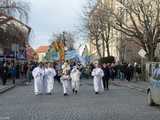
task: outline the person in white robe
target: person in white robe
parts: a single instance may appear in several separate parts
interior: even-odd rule
[[[41,62],[38,67],[34,68],[34,71],[33,69],[32,73],[34,80],[34,91],[35,95],[43,94],[44,85],[43,87],[43,85],[44,73],[45,75],[43,65]]]
[[[64,96],[68,96],[69,95],[70,87],[70,78],[69,71],[63,71],[63,74],[61,78],[60,77],[61,80],[61,84],[62,82]]]
[[[81,74],[78,68],[76,67],[78,66],[74,66],[73,69],[72,69],[70,74],[71,78],[72,87],[73,95],[75,93],[76,95],[79,90],[80,78],[80,76]]]
[[[93,80],[95,94],[99,94],[100,91],[104,91],[103,83],[102,78],[104,75],[104,73],[99,64],[95,64],[95,67],[92,72],[92,76],[94,77]]]
[[[49,63],[46,65],[45,72],[45,78],[44,82],[45,86],[45,92],[47,95],[51,95],[53,91],[54,85],[54,77],[56,76],[56,72],[54,68],[53,69],[53,64]]]

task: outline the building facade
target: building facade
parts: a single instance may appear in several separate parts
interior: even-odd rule
[[[3,61],[19,61],[19,62],[23,61],[27,61],[26,52],[26,44],[28,43],[28,39],[31,29],[30,27],[13,17],[8,16],[1,13],[0,16],[0,29],[1,27],[0,34],[0,60]]]
[[[44,62],[45,60],[46,53],[48,52],[49,46],[41,46],[39,47],[35,50],[38,56],[38,62]]]

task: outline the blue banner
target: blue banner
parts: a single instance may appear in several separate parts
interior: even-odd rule
[[[59,53],[57,52],[53,52],[51,57],[53,57],[50,59],[55,60],[59,60]]]
[[[77,54],[76,50],[69,50],[71,51],[67,51],[65,54],[65,59],[68,60],[73,59],[78,57],[78,52]]]

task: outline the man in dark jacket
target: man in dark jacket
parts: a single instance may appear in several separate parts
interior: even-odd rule
[[[109,83],[110,75],[110,71],[108,66],[105,62],[103,65],[103,69],[102,67],[104,74],[103,81],[103,85],[105,90],[109,90]]]
[[[130,81],[132,80],[132,76],[134,71],[134,67],[130,64],[128,64],[128,67],[126,69],[126,78],[129,82]]]
[[[0,68],[0,70],[2,82],[3,85],[6,85],[8,74],[8,68],[5,62]]]

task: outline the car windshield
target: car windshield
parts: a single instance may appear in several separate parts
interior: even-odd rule
[[[159,67],[155,68],[155,69],[153,73],[153,78],[157,80],[160,80],[160,67]]]

